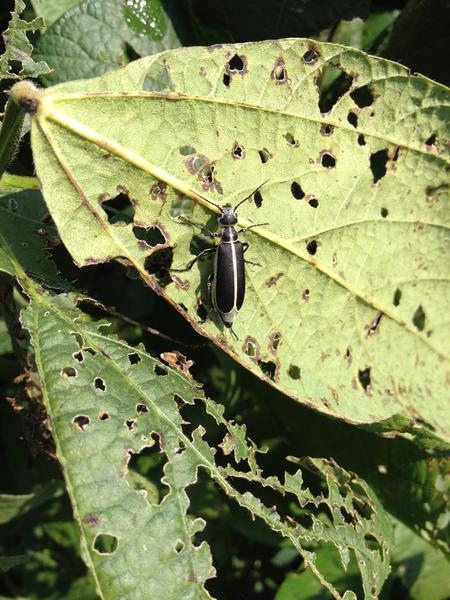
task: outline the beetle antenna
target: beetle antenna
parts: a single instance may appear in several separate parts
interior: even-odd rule
[[[238,204],[234,207],[234,211],[236,211],[238,207],[250,198],[266,184],[269,180],[270,179],[266,179],[263,183],[258,186],[255,190],[242,200],[238,202]]]
[[[198,196],[200,197],[209,204],[215,207],[221,211],[222,213],[222,207],[218,204],[211,201],[197,192],[195,191],[194,193]]]

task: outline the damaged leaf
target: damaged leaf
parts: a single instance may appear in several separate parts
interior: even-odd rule
[[[429,189],[448,187],[448,90],[393,63],[341,46],[302,40],[280,41],[206,48],[185,48],[138,61],[121,70],[91,81],[68,83],[43,92],[32,125],[32,141],[37,171],[48,205],[65,245],[80,266],[117,258],[133,265],[147,284],[167,298],[199,330],[260,377],[308,407],[382,433],[402,433],[432,447],[450,442],[448,405],[450,337],[445,311],[449,303],[449,217],[447,193],[435,194],[431,203]],[[201,232],[176,218],[182,198],[192,199],[183,215],[217,231],[217,212],[206,200],[236,203],[265,182],[257,197],[239,207],[240,226],[269,222],[242,235],[250,245],[246,258],[260,265],[246,265],[247,295],[234,327],[238,340],[232,337],[209,306],[207,280],[212,268],[212,260],[199,261],[190,272],[170,276],[170,267],[183,268],[200,249]],[[166,240],[156,249],[143,247],[134,235],[132,223],[109,224],[103,203],[121,191],[134,207],[134,222],[147,228],[158,224]],[[346,88],[327,102],[327,113],[322,113],[318,83],[321,71],[331,65],[346,74]],[[257,340],[258,355],[245,353],[245,338]],[[168,185],[161,197],[151,191],[158,182]],[[201,317],[197,311],[200,299],[207,310]],[[235,148],[245,149],[241,160],[236,160]]]

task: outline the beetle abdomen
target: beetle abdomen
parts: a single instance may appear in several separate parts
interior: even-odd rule
[[[219,244],[217,248],[216,255],[214,290],[214,303],[216,309],[226,323],[232,323],[237,312],[243,304],[245,292],[245,282],[244,259],[243,246],[241,242],[237,241],[235,242]],[[230,313],[230,319],[225,317]]]

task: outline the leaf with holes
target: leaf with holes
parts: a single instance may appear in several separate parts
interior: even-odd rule
[[[346,47],[303,40],[284,40],[240,45],[181,49],[138,61],[121,70],[91,81],[67,83],[38,94],[19,86],[13,95],[33,112],[32,141],[36,167],[50,212],[68,249],[79,266],[118,259],[135,268],[145,282],[167,298],[199,330],[260,377],[309,407],[382,433],[400,432],[430,446],[447,445],[450,439],[448,391],[450,325],[446,317],[449,300],[449,251],[447,90],[401,66]],[[243,227],[266,222],[243,235],[250,245],[246,258],[260,264],[247,265],[247,297],[234,325],[236,340],[223,326],[209,304],[207,283],[213,261],[201,259],[189,273],[173,273],[167,267],[182,268],[207,242],[197,227],[179,221],[180,214],[216,230],[217,210],[207,201],[236,203],[265,182],[263,188],[239,208],[239,224]],[[342,72],[334,96],[321,97],[317,87],[322,70],[331,66]]]
[[[32,33],[42,28],[45,25],[42,19],[38,17],[29,22],[19,18],[26,6],[23,0],[15,0],[8,27],[2,34],[5,49],[3,54],[0,57],[0,80],[5,78],[16,79],[22,79],[26,77],[36,77],[43,74],[49,73],[50,69],[44,61],[37,62],[31,58],[33,47],[27,36],[27,32]],[[19,72],[13,68],[15,62],[20,68]]]
[[[29,282],[24,284],[32,302],[22,318],[30,333],[52,431],[76,517],[82,530],[82,549],[85,560],[95,576],[98,592],[102,598],[118,598],[128,594],[135,598],[208,598],[204,583],[214,572],[207,543],[194,544],[193,536],[203,529],[204,521],[187,515],[189,503],[186,488],[196,482],[198,468],[205,469],[226,494],[292,542],[309,568],[335,599],[342,597],[320,572],[313,550],[318,543],[329,545],[344,570],[354,560],[367,598],[376,598],[389,572],[389,553],[392,540],[388,518],[365,482],[341,469],[331,461],[301,461],[302,468],[312,470],[322,482],[318,496],[304,486],[301,470],[285,475],[284,485],[275,477],[263,478],[256,461],[255,448],[245,439],[245,427],[224,421],[222,407],[205,398],[195,383],[178,372],[159,363],[140,348],[133,348],[106,332],[107,322],[94,323],[75,307],[72,297],[45,295]],[[128,470],[129,459],[148,449],[165,456],[163,484],[168,488],[161,500]],[[204,437],[205,429],[200,425],[190,435],[180,412],[186,404],[204,405],[205,409],[226,432],[218,448],[210,447]],[[305,524],[280,518],[276,506],[268,508],[253,493],[262,486],[273,491],[280,499],[287,493],[308,513]],[[227,458],[225,466],[216,466],[214,456],[220,449]],[[241,489],[252,482],[252,493]],[[239,490],[232,483],[240,480]]]

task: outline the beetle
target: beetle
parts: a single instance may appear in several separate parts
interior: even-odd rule
[[[257,264],[244,259],[244,254],[250,245],[246,242],[241,242],[238,238],[240,234],[254,227],[267,225],[269,223],[257,223],[236,231],[236,226],[238,222],[237,208],[255,194],[266,182],[264,182],[248,196],[242,200],[234,207],[229,202],[222,206],[214,203],[207,199],[202,197],[206,201],[221,211],[218,220],[222,231],[214,233],[204,227],[185,218],[181,218],[184,222],[198,227],[207,235],[212,238],[220,238],[220,242],[213,247],[207,248],[199,253],[184,269],[171,269],[171,271],[181,272],[190,270],[198,259],[210,253],[215,253],[214,268],[213,274],[209,282],[211,300],[214,308],[220,317],[225,326],[231,329],[238,312],[243,304],[245,293],[245,272],[244,263]]]

